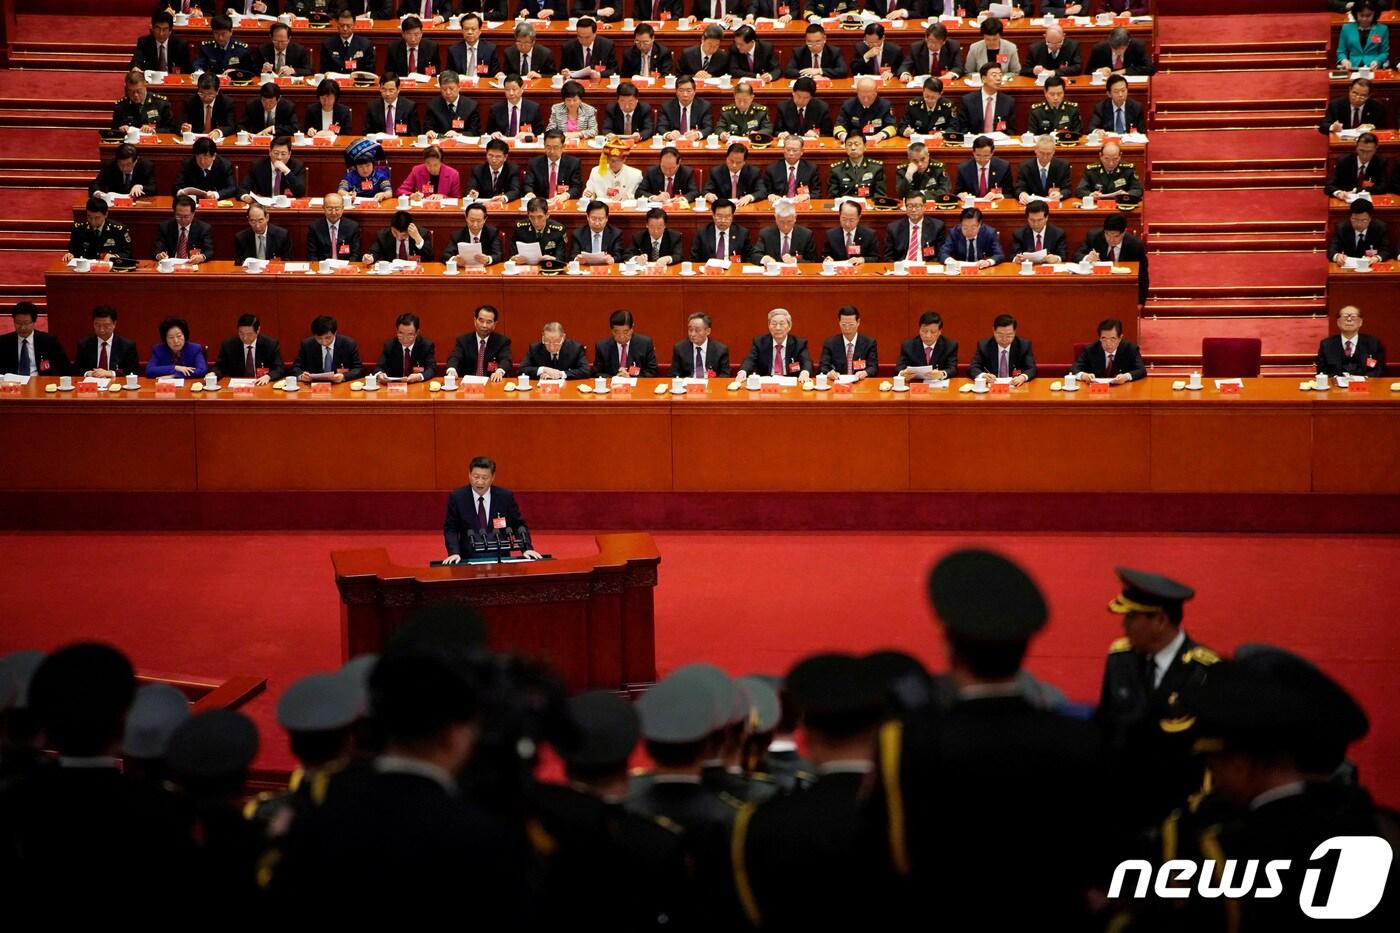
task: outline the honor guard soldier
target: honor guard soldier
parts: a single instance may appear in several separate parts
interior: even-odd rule
[[[141,71],[133,69],[127,73],[125,80],[125,94],[123,98],[115,102],[111,124],[113,129],[124,133],[130,128],[153,127],[156,132],[175,132],[174,119],[168,100],[162,95],[149,91],[144,75]]]
[[[723,106],[714,131],[723,139],[726,135],[746,137],[752,133],[773,134],[773,123],[767,108],[754,102],[754,92],[752,86],[744,80],[736,86],[734,93],[734,103]]]
[[[1057,75],[1045,81],[1044,92],[1045,100],[1036,103],[1030,108],[1027,131],[1036,136],[1066,132],[1073,133],[1076,137],[1082,133],[1082,117],[1078,105],[1065,101],[1065,80]]]
[[[714,752],[703,764],[702,781],[717,792],[725,793],[743,802],[757,802],[773,796],[778,787],[768,775],[761,773],[747,773],[743,766],[743,751],[751,730],[753,711],[752,702],[742,686],[717,667],[706,664],[693,664],[677,669],[709,681],[721,699],[713,726]]]
[[[254,71],[254,55],[246,44],[232,38],[232,20],[223,14],[211,17],[210,26],[214,38],[201,42],[196,62],[196,68],[205,72],[218,75],[230,70]]]
[[[64,257],[65,264],[75,258],[98,260],[110,257],[129,259],[132,255],[132,241],[130,232],[124,225],[109,220],[109,206],[104,199],[90,196],[85,205],[86,220],[72,224],[67,252]]]
[[[895,168],[896,194],[900,199],[915,193],[923,195],[927,200],[933,200],[940,196],[948,193],[951,187],[951,182],[946,173],[945,163],[931,159],[927,147],[924,143],[913,143],[907,147],[908,161],[900,164]]]
[[[957,116],[952,102],[943,96],[943,83],[938,77],[929,77],[923,84],[920,98],[912,101],[907,105],[901,130],[902,135],[909,136],[914,134],[929,135],[956,129]]]
[[[157,786],[167,778],[165,760],[170,738],[178,727],[191,716],[190,702],[183,692],[167,683],[155,682],[144,684],[137,689],[124,725],[122,744],[123,774]]]
[[[1075,192],[1081,198],[1091,192],[1098,198],[1116,198],[1122,196],[1139,199],[1143,197],[1143,185],[1135,174],[1133,163],[1121,162],[1121,150],[1117,142],[1107,142],[1103,145],[1100,161],[1087,167]]]
[[[526,220],[516,222],[513,237],[517,250],[521,243],[537,243],[544,257],[552,257],[561,262],[566,261],[567,233],[563,225],[548,216],[548,203],[542,198],[536,197],[529,202]],[[526,261],[517,253],[513,258],[517,262]]]
[[[848,157],[832,165],[829,176],[828,196],[833,199],[843,197],[858,197],[863,198],[884,195],[886,190],[883,162],[865,158],[866,139],[859,133],[852,133],[845,138],[845,147]]]
[[[1195,596],[1193,589],[1163,576],[1118,566],[1122,590],[1108,605],[1108,611],[1122,617],[1125,636],[1112,642],[1106,662],[1098,713],[1111,753],[1118,756],[1126,779],[1134,788],[1131,815],[1144,825],[1161,819],[1201,787],[1204,774],[1199,762],[1191,756],[1194,720],[1187,710],[1191,695],[1207,680],[1211,667],[1220,659],[1213,651],[1191,639],[1182,627],[1184,603]]]

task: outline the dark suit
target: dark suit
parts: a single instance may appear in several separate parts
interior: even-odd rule
[[[46,332],[35,330],[33,334],[32,351],[34,356],[30,361],[30,375],[57,376],[70,374],[70,362],[58,339]],[[0,373],[18,373],[19,339],[14,331],[0,336]]]
[[[699,190],[696,184],[693,170],[681,162],[671,183],[672,190],[667,192],[667,179],[659,165],[648,167],[643,174],[643,180],[638,189],[638,194],[657,195],[667,193],[675,197],[684,197],[692,201],[699,196]]]
[[[1071,39],[1065,38],[1056,54],[1051,54],[1047,44],[1043,39],[1032,44],[1026,56],[1022,61],[1021,75],[1035,77],[1035,66],[1041,66],[1044,70],[1053,71],[1062,78],[1082,74],[1083,66],[1079,44]]]
[[[332,355],[331,372],[340,372],[346,381],[356,380],[364,376],[364,368],[356,340],[347,336],[337,334],[332,345]],[[298,354],[291,368],[291,375],[298,376],[303,372],[315,374],[325,372],[323,349],[314,336],[305,338],[301,342]]]
[[[114,160],[107,160],[102,166],[93,182],[88,187],[89,196],[99,191],[124,195],[128,194],[133,186],[140,185],[143,189],[143,197],[150,198],[158,195],[154,164],[138,157],[134,163],[129,185],[125,180],[122,173]]]
[[[955,224],[948,232],[943,244],[939,249],[938,256],[940,261],[951,258],[961,262],[970,262],[991,259],[997,264],[1006,260],[996,231],[984,222],[977,232],[974,250],[964,236],[960,224]]]
[[[1013,196],[1016,192],[1010,163],[993,155],[988,165],[988,192],[999,188],[1004,196]],[[959,194],[967,192],[977,195],[979,191],[979,168],[973,158],[958,165],[955,182],[954,193]]]
[[[835,372],[844,375],[856,374],[862,371],[872,378],[878,375],[878,354],[876,341],[866,335],[858,333],[854,342],[854,352],[852,358],[854,369],[848,372],[846,365],[846,343],[844,335],[838,333],[825,341],[822,348],[818,372],[825,373]]]
[[[850,70],[841,52],[829,42],[823,47],[819,63],[814,64],[811,51],[805,45],[794,51],[784,72],[784,76],[795,80],[803,69],[811,67],[820,67],[824,77],[835,79],[850,77]]]
[[[401,77],[415,72],[408,65],[407,44],[400,38],[389,45],[387,52],[383,73],[392,72]],[[436,74],[439,65],[438,48],[436,42],[425,37],[421,39],[418,47],[416,73],[432,76]]]
[[[429,103],[426,113],[426,130],[442,135],[454,130],[463,135],[477,135],[480,130],[480,114],[474,101],[464,95],[460,95],[454,105],[449,106],[444,98],[439,95]]]
[[[379,231],[374,242],[369,251],[375,261],[392,261],[400,258],[400,242],[406,246],[410,260],[421,262],[435,262],[436,254],[433,247],[431,231],[424,223],[419,231],[423,239],[421,246],[415,244],[412,238],[407,237],[401,241],[395,238],[392,229],[387,227]]]
[[[119,376],[140,372],[137,346],[134,342],[115,333],[111,338],[107,368],[115,372]],[[81,377],[86,373],[97,368],[99,351],[97,338],[95,334],[84,338],[78,343],[72,367],[73,375]]]
[[[534,133],[542,134],[545,124],[541,119],[539,107],[532,101],[523,99],[519,103],[517,130],[529,125]],[[509,104],[503,100],[491,105],[486,132],[497,132],[508,136],[510,123]]]
[[[787,372],[774,374],[772,371],[774,354],[774,340],[771,334],[765,333],[753,339],[750,350],[738,368],[747,374],[755,374],[761,376],[795,376],[804,371],[810,373],[814,370],[806,339],[789,334],[785,341],[783,359],[787,366]],[[794,363],[798,364],[798,369],[791,368]]]
[[[1319,125],[1319,132],[1328,136],[1330,124],[1337,122],[1345,129],[1354,127],[1352,120],[1352,109],[1347,93],[1331,100]],[[1387,124],[1384,105],[1374,97],[1369,97],[1361,108],[1361,124],[1370,124],[1383,129]]]
[[[930,74],[934,76],[940,76],[949,72],[959,76],[963,73],[964,57],[957,41],[949,37],[937,53],[936,64],[926,41],[920,40],[914,43],[907,56],[905,67],[910,75]]]
[[[1017,178],[1016,194],[1023,193],[1049,198],[1050,188],[1058,188],[1064,197],[1068,197],[1072,192],[1071,169],[1070,164],[1063,159],[1053,158],[1048,166],[1046,183],[1042,185],[1040,165],[1035,157],[1021,163]]]
[[[217,129],[225,136],[231,136],[236,132],[234,109],[230,100],[220,92],[211,104],[211,132]],[[185,100],[180,122],[189,124],[194,132],[198,134],[204,132],[204,104],[197,94],[192,94]]]
[[[746,163],[738,174],[737,185],[737,198],[732,193],[731,176],[727,165],[722,164],[711,169],[708,175],[704,189],[705,194],[714,193],[719,197],[736,200],[750,194],[756,200],[763,200],[767,194],[762,173],[755,166]]]
[[[925,214],[920,227],[920,261],[931,262],[937,259],[939,249],[945,238],[945,225],[942,221]],[[887,229],[887,244],[885,260],[889,262],[907,260],[910,234],[910,222],[906,216],[891,224]]]
[[[863,225],[858,225],[853,234],[853,243],[859,247],[859,255],[867,261],[878,261],[880,257],[878,238],[874,230]],[[850,258],[844,238],[845,233],[839,226],[828,231],[825,238],[823,255],[840,261]]]
[[[294,135],[299,127],[292,102],[284,97],[278,99],[274,112],[274,119],[269,123],[263,104],[263,98],[257,97],[248,102],[238,129],[245,130],[256,135],[269,126],[275,126],[274,135]]]
[[[674,347],[670,372],[672,377],[690,378],[707,378],[707,372],[713,372],[717,377],[729,377],[731,373],[728,349],[725,345],[712,339],[708,340],[705,349],[704,362],[706,372],[695,373],[695,345],[688,339],[676,343]]]
[[[488,225],[482,227],[480,238],[480,243],[483,255],[488,255],[493,263],[501,261],[503,251],[501,238],[497,230]],[[469,243],[471,236],[470,230],[465,226],[456,231],[447,245],[442,257],[444,263],[451,257],[458,255],[457,245],[464,242]]]
[[[677,19],[684,15],[684,0],[633,0],[634,18],[638,20],[652,20],[660,18],[659,13],[669,13],[672,20]]]
[[[326,39],[321,48],[320,63],[322,70],[348,74],[355,71],[376,72],[376,61],[374,48],[370,40],[361,35],[353,35],[348,44],[337,34]]]
[[[664,231],[661,238],[659,251],[653,249],[651,236],[645,228],[633,234],[626,258],[638,256],[648,261],[655,261],[662,257],[669,257],[672,264],[681,262],[683,257],[683,246],[681,234],[669,229]]]
[[[1356,190],[1364,190],[1374,195],[1383,194],[1389,191],[1386,160],[1377,152],[1366,165],[1364,172],[1359,172],[1359,160],[1354,152],[1341,158],[1336,165],[1332,176],[1327,185],[1327,191],[1331,194]]]
[[[308,134],[330,129],[330,127],[322,125],[321,108],[319,101],[314,101],[306,107],[304,114],[304,124]],[[348,134],[353,131],[352,114],[348,106],[336,102],[332,110],[332,123],[340,128],[340,132]]]
[[[469,73],[466,67],[467,48],[464,42],[457,43],[448,50],[448,65],[461,76],[468,77],[472,75],[483,76],[491,75],[497,72],[499,59],[497,47],[486,39],[479,38],[476,51],[476,68]]]
[[[212,226],[195,218],[190,225],[187,237],[187,253],[200,252],[207,261],[213,259],[214,244]],[[153,254],[157,255],[163,252],[175,259],[179,236],[177,222],[172,218],[162,222],[158,227]]]
[[[580,159],[574,156],[565,154],[561,156],[556,174],[556,181],[559,188],[567,190],[569,199],[577,199],[582,192],[583,184]],[[549,184],[550,170],[547,156],[541,155],[531,159],[528,165],[525,180],[525,192],[530,195],[534,195],[546,198],[550,196]]]
[[[640,134],[640,140],[647,140],[655,134],[655,122],[653,109],[649,104],[639,101],[631,116],[630,131],[626,127],[624,116],[617,103],[610,103],[600,116],[599,133],[625,136],[634,133]]]
[[[778,106],[776,127],[777,132],[787,132],[794,135],[804,135],[812,129],[817,129],[820,136],[832,136],[833,126],[828,105],[814,97],[801,112],[790,98]]]
[[[1089,130],[1102,129],[1109,132],[1115,131],[1115,119],[1113,102],[1106,98],[1096,103],[1091,116]],[[1145,114],[1142,104],[1131,98],[1124,100],[1123,108],[1125,123],[1125,132],[1142,132],[1146,130]]]
[[[1145,44],[1137,39],[1131,39],[1128,46],[1124,51],[1123,61],[1125,74],[1133,76],[1151,75],[1155,70]],[[1091,73],[1101,68],[1111,68],[1113,63],[1113,52],[1106,39],[1095,44],[1092,50],[1085,71]]]
[[[284,64],[293,69],[296,75],[306,76],[311,74],[313,70],[310,55],[307,48],[295,42],[291,42],[284,51]],[[275,65],[277,52],[269,41],[260,45],[257,51],[257,58],[255,71],[260,71],[263,65]]]
[[[444,539],[447,553],[464,555],[468,531],[492,531],[494,519],[501,517],[512,532],[526,524],[512,492],[502,487],[492,486],[488,495],[489,507],[483,503],[483,509],[486,513],[486,522],[483,526],[478,516],[477,508],[478,502],[474,489],[469,485],[454,490],[450,493],[444,524]]]
[[[479,164],[472,169],[469,181],[465,187],[467,191],[476,190],[482,200],[504,195],[509,202],[520,198],[522,191],[520,172],[515,165],[507,161],[501,168],[493,184],[491,167],[485,163]]]
[[[601,251],[612,256],[615,262],[623,259],[623,242],[621,230],[611,224],[607,224],[600,235]],[[582,253],[592,252],[592,232],[586,224],[574,231],[569,244],[569,259],[577,257]]]
[[[459,375],[476,375],[478,366],[479,337],[474,330],[458,337],[446,364],[446,369],[455,369]],[[482,359],[482,375],[489,376],[498,370],[507,376],[511,375],[511,339],[494,331],[486,340],[485,354]]]
[[[1033,380],[1036,375],[1036,364],[1030,341],[1017,335],[1009,348],[1008,361],[1008,376],[1013,377],[1019,374]],[[1000,349],[994,337],[978,341],[974,356],[969,366],[968,373],[969,378],[976,378],[984,372],[997,376],[999,368]]]
[[[590,54],[590,67],[599,72],[601,77],[608,78],[615,72],[617,63],[613,41],[600,35],[595,35]],[[584,70],[583,51],[582,45],[576,38],[566,41],[562,46],[560,52],[560,70],[571,73]]]
[[[434,343],[424,337],[419,333],[411,349],[410,359],[413,370],[408,373],[404,372],[403,348],[396,337],[385,341],[374,371],[392,377],[404,377],[420,371],[424,381],[431,379],[437,372]]]
[[[528,65],[523,63],[520,51],[513,46],[504,49],[502,56],[503,65],[502,70],[507,74],[518,74],[522,76],[533,71],[544,77],[552,77],[557,70],[553,56],[548,48],[537,42],[530,51]]]
[[[365,124],[364,135],[379,133],[404,136],[417,136],[421,130],[416,103],[402,94],[394,103],[395,126],[386,126],[386,106],[382,98],[370,101],[368,105]],[[397,126],[403,126],[403,132],[396,132]]]
[[[567,379],[588,379],[591,372],[584,347],[573,339],[564,339],[557,358],[552,358],[542,341],[530,346],[519,372],[532,378],[538,378],[541,366],[564,371]]]
[[[1373,335],[1358,333],[1355,338],[1352,356],[1347,359],[1341,334],[1333,334],[1319,342],[1315,371],[1333,376],[1344,374],[1351,375],[1384,376],[1386,369],[1385,351],[1381,341]]]
[[[654,42],[649,54],[648,71],[649,76],[659,75],[664,76],[674,73],[674,55],[662,42]],[[623,53],[619,72],[626,77],[641,75],[641,54],[634,44]],[[678,5],[683,1],[675,0]]]
[[[659,368],[653,342],[650,338],[634,332],[628,345],[628,369],[637,368],[639,376],[649,378],[658,376]],[[619,374],[620,364],[619,349],[614,339],[610,337],[599,341],[595,345],[593,375],[611,377]]]
[[[926,355],[922,338],[916,336],[901,343],[899,356],[895,369],[897,373],[907,368],[929,366],[947,373],[947,378],[954,378],[957,374],[958,343],[941,334],[933,346],[932,355]]]
[[[284,373],[285,367],[278,341],[260,333],[254,342],[254,374],[249,374],[246,369],[246,346],[239,337],[234,336],[222,342],[213,370],[219,378],[253,378],[262,370],[272,380],[281,379]]]
[[[324,216],[312,222],[307,233],[307,259],[312,262],[328,259],[341,259],[351,261],[358,261],[362,255],[361,246],[361,233],[359,225],[356,221],[342,217],[338,224],[338,235],[336,252],[332,254],[328,223]]]
[[[737,224],[732,224],[728,231],[728,245],[729,256],[715,257],[717,245],[717,231],[713,223],[706,225],[698,231],[692,243],[691,261],[703,263],[714,257],[727,259],[735,256],[742,257],[750,254],[749,238],[747,232]]]
[[[959,119],[964,130],[973,135],[991,131],[984,129],[985,103],[982,91],[978,90],[964,95],[959,102]],[[1000,129],[1009,135],[1017,135],[1014,98],[1010,95],[998,93],[995,100],[994,116],[997,126],[992,129]]]
[[[687,131],[699,131],[707,136],[714,126],[712,109],[709,103],[697,96],[690,105]],[[663,134],[673,131],[679,132],[681,128],[681,109],[678,101],[673,98],[661,106],[657,124],[657,132]]]
[[[289,233],[285,228],[270,223],[266,230],[265,259],[275,259],[288,260],[293,258]],[[234,263],[240,265],[247,259],[256,255],[255,233],[249,228],[244,228],[235,235],[234,248]]]
[[[1041,235],[1042,247],[1047,253],[1060,257],[1062,261],[1070,258],[1069,247],[1064,231],[1052,224],[1047,224]],[[1017,230],[1012,236],[1011,248],[1009,255],[1013,257],[1018,254],[1031,253],[1036,252],[1034,232],[1027,223]]]
[[[810,197],[816,199],[822,197],[822,187],[819,169],[805,159],[801,159],[796,165],[796,182],[799,189],[805,186]],[[764,172],[767,193],[786,196],[788,192],[788,165],[784,159],[780,158],[775,162],[771,163]]]
[[[730,74],[736,78],[751,78],[761,75],[774,81],[782,76],[782,71],[778,56],[771,43],[758,38],[749,54],[739,50],[735,44],[728,49]],[[749,61],[750,53],[752,57],[752,68]]]
[[[252,164],[240,187],[243,194],[253,193],[265,197],[272,197],[273,171],[270,157],[262,157]],[[307,175],[305,165],[301,160],[291,157],[286,164],[289,172],[280,176],[281,193],[291,198],[300,198],[306,196],[307,184]]]
[[[754,243],[748,260],[753,263],[760,263],[764,257],[771,257],[776,260],[782,261],[782,235],[775,223],[762,228]],[[790,235],[789,254],[795,256],[799,262],[819,262],[817,238],[810,229],[798,225],[793,227]]]
[[[708,67],[704,67],[702,49],[698,45],[684,49],[680,54],[676,63],[676,72],[677,76],[686,75],[693,75],[703,70],[713,77],[718,77],[729,73],[729,55],[722,47],[716,50],[714,54],[709,57]]]
[[[1089,373],[1096,377],[1103,378],[1126,374],[1134,381],[1147,378],[1147,371],[1139,349],[1134,343],[1124,339],[1120,343],[1114,355],[1112,372],[1107,368],[1107,356],[1101,344],[1096,340],[1087,345],[1070,368],[1070,373]]]
[[[1375,250],[1378,259],[1383,260],[1391,255],[1391,246],[1389,241],[1387,224],[1373,217],[1364,233],[1358,235],[1353,229],[1349,220],[1342,221],[1337,224],[1330,242],[1328,253],[1329,258],[1340,253],[1350,257],[1364,257],[1368,250]]]
[[[1148,257],[1143,240],[1128,232],[1121,242],[1117,261],[1139,263],[1139,303],[1145,303],[1149,286],[1149,268]],[[1080,260],[1091,251],[1096,251],[1104,262],[1109,258],[1108,244],[1101,227],[1087,233],[1085,242],[1077,252],[1074,259]]]
[[[200,168],[192,155],[182,165],[180,173],[171,190],[172,195],[178,194],[182,189],[189,187],[197,188],[201,192],[195,197],[204,198],[207,192],[214,191],[217,199],[228,199],[236,196],[238,189],[234,176],[233,166],[224,157],[216,156],[208,171]]]
[[[156,41],[150,34],[138,38],[135,51],[129,64],[129,68],[138,68],[145,72],[159,70],[159,56]],[[186,74],[192,71],[189,46],[185,41],[171,34],[167,41],[167,72],[174,74]]]

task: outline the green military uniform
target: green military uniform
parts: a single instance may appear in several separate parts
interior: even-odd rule
[[[552,256],[561,262],[566,261],[567,235],[565,228],[562,224],[552,219],[547,219],[544,231],[536,231],[528,219],[516,222],[513,239],[518,252],[519,243],[538,243],[543,256]]]
[[[755,104],[742,111],[737,105],[731,104],[723,107],[715,129],[718,134],[728,133],[732,136],[746,136],[751,133],[773,133],[773,124],[766,106]]]
[[[115,130],[131,126],[141,127],[153,124],[159,132],[174,132],[174,120],[168,100],[164,96],[148,91],[143,102],[135,103],[127,96],[115,102],[111,126]]]
[[[1051,107],[1047,101],[1041,101],[1031,106],[1028,123],[1028,131],[1037,136],[1067,131],[1077,134],[1082,133],[1082,118],[1078,105],[1063,101],[1060,107]]]
[[[1108,193],[1120,195],[1126,194],[1141,198],[1143,194],[1143,185],[1136,175],[1133,164],[1122,161],[1112,173],[1100,162],[1086,168],[1080,183],[1075,190],[1076,197],[1082,197],[1092,192],[1096,194]]]
[[[886,193],[884,167],[882,162],[866,158],[858,166],[848,158],[836,163],[832,166],[829,177],[828,196],[833,199],[845,196],[854,197],[866,197],[881,196]]]
[[[943,162],[930,160],[926,168],[915,172],[912,181],[906,174],[909,163],[902,163],[895,168],[896,193],[902,199],[912,193],[922,194],[929,199],[948,193],[952,185],[946,173],[946,167]]]
[[[931,108],[921,98],[913,101],[907,106],[901,130],[911,128],[913,132],[923,135],[955,129],[957,117],[952,102],[945,97],[941,97]]]
[[[99,259],[105,256],[119,256],[123,258],[132,258],[132,240],[130,231],[123,225],[109,220],[100,229],[94,229],[86,222],[73,223],[67,251],[75,257],[90,259]]]

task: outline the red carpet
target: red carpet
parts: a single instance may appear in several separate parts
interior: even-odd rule
[[[1257,130],[1212,130],[1208,132],[1166,132],[1153,135],[1150,142],[1150,154],[1154,164],[1161,162],[1196,161],[1234,163],[1247,153],[1250,159],[1266,160],[1326,158],[1327,139],[1316,132],[1280,129]]]
[[[91,160],[95,166],[99,159],[97,133],[92,129],[70,129],[50,128],[30,130],[7,128],[0,135],[0,159],[11,158],[34,159],[40,158],[79,159]],[[110,99],[115,101],[117,94]]]
[[[1327,261],[1321,250],[1315,253],[1257,253],[1235,252],[1165,254],[1152,256],[1152,283],[1154,287],[1175,287],[1226,288],[1236,286],[1320,286],[1325,282]]]
[[[58,220],[70,220],[73,204],[80,204],[87,194],[86,188],[16,188],[4,190],[0,197],[0,211],[5,219]]]
[[[1245,317],[1225,319],[1206,317],[1177,317],[1156,319],[1145,317],[1139,321],[1139,335],[1144,346],[1150,346],[1152,353],[1158,356],[1200,356],[1202,338],[1226,335],[1234,337],[1258,337],[1262,339],[1262,352],[1265,357],[1315,351],[1316,345],[1329,333],[1329,321],[1324,318],[1255,318]]]
[[[149,16],[156,5],[148,0],[65,0],[64,7],[75,15],[66,16],[40,15],[54,12],[51,0],[21,0],[15,40],[19,42],[128,43],[134,47],[136,40],[149,31]]]
[[[1325,216],[1327,209],[1326,197],[1320,191],[1303,189],[1265,190],[1245,189],[1224,194],[1187,190],[1148,191],[1145,196],[1144,210],[1154,225],[1161,222],[1178,223],[1200,222],[1204,225],[1227,223],[1247,224],[1263,221],[1312,221]],[[1158,271],[1154,264],[1154,281]]]
[[[275,702],[292,678],[337,664],[338,614],[328,552],[367,543],[363,535],[24,535],[0,535],[0,545],[23,558],[7,564],[0,581],[7,610],[0,651],[53,646],[78,637],[106,639],[124,647],[143,669],[196,674],[248,673],[269,677],[269,691],[247,707],[266,737],[260,767],[287,768],[291,760],[273,724]],[[1400,671],[1400,641],[1383,610],[1400,602],[1400,538],[1380,536],[1021,535],[985,541],[1023,560],[1044,586],[1054,612],[1051,627],[1035,644],[1029,669],[1061,685],[1076,701],[1096,699],[1104,650],[1118,629],[1103,607],[1113,590],[1112,564],[1126,563],[1163,570],[1193,584],[1200,594],[1189,608],[1189,630],[1202,641],[1224,651],[1246,641],[1272,641],[1303,652],[1347,683],[1373,716],[1372,735],[1354,753],[1367,783],[1390,803],[1400,802],[1400,708],[1388,701]],[[783,670],[806,652],[901,647],[940,668],[943,656],[924,604],[922,577],[936,556],[977,537],[921,535],[844,536],[839,545],[826,536],[796,534],[755,536],[658,534],[663,560],[657,597],[657,661],[662,672],[691,660],[707,659],[735,673]],[[400,562],[427,562],[441,551],[437,535],[376,535]],[[562,556],[590,552],[590,536],[540,534],[548,549]],[[1365,593],[1341,601],[1326,574],[1337,567]]]
[[[1151,90],[1153,102],[1208,101],[1251,102],[1302,99],[1325,99],[1328,95],[1328,80],[1325,71],[1308,71],[1279,72],[1223,71],[1197,72],[1169,72],[1153,76]],[[1272,38],[1274,29],[1271,19],[1269,30]],[[1326,35],[1325,18],[1323,31],[1317,35]],[[1221,30],[1217,35],[1228,34]]]
[[[44,270],[62,255],[62,250],[44,251],[0,251],[0,285],[42,285]]]
[[[1309,38],[1326,33],[1329,23],[1328,14],[1314,12],[1322,5],[1313,0],[1244,0],[1228,5],[1233,13],[1252,15],[1218,15],[1222,5],[1212,0],[1158,0],[1156,7],[1159,35],[1163,39],[1170,35],[1173,41],[1182,41],[1201,35],[1200,21],[1183,17],[1207,17],[1212,31],[1216,28],[1238,34],[1248,34],[1258,28],[1257,14],[1271,15],[1270,34],[1290,38]]]
[[[0,98],[10,98],[40,100],[90,100],[101,103],[103,109],[108,109],[123,93],[123,76],[119,71],[107,72],[47,69],[0,71]],[[143,28],[132,35],[131,44],[133,48],[137,37],[147,31]],[[118,35],[114,30],[107,30],[108,42]],[[54,41],[51,33],[44,41]],[[120,38],[125,41],[124,33]]]

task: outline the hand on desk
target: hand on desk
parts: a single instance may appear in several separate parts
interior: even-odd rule
[[[443,565],[455,565],[460,563],[461,559],[460,555],[456,554],[449,554],[442,562]]]

